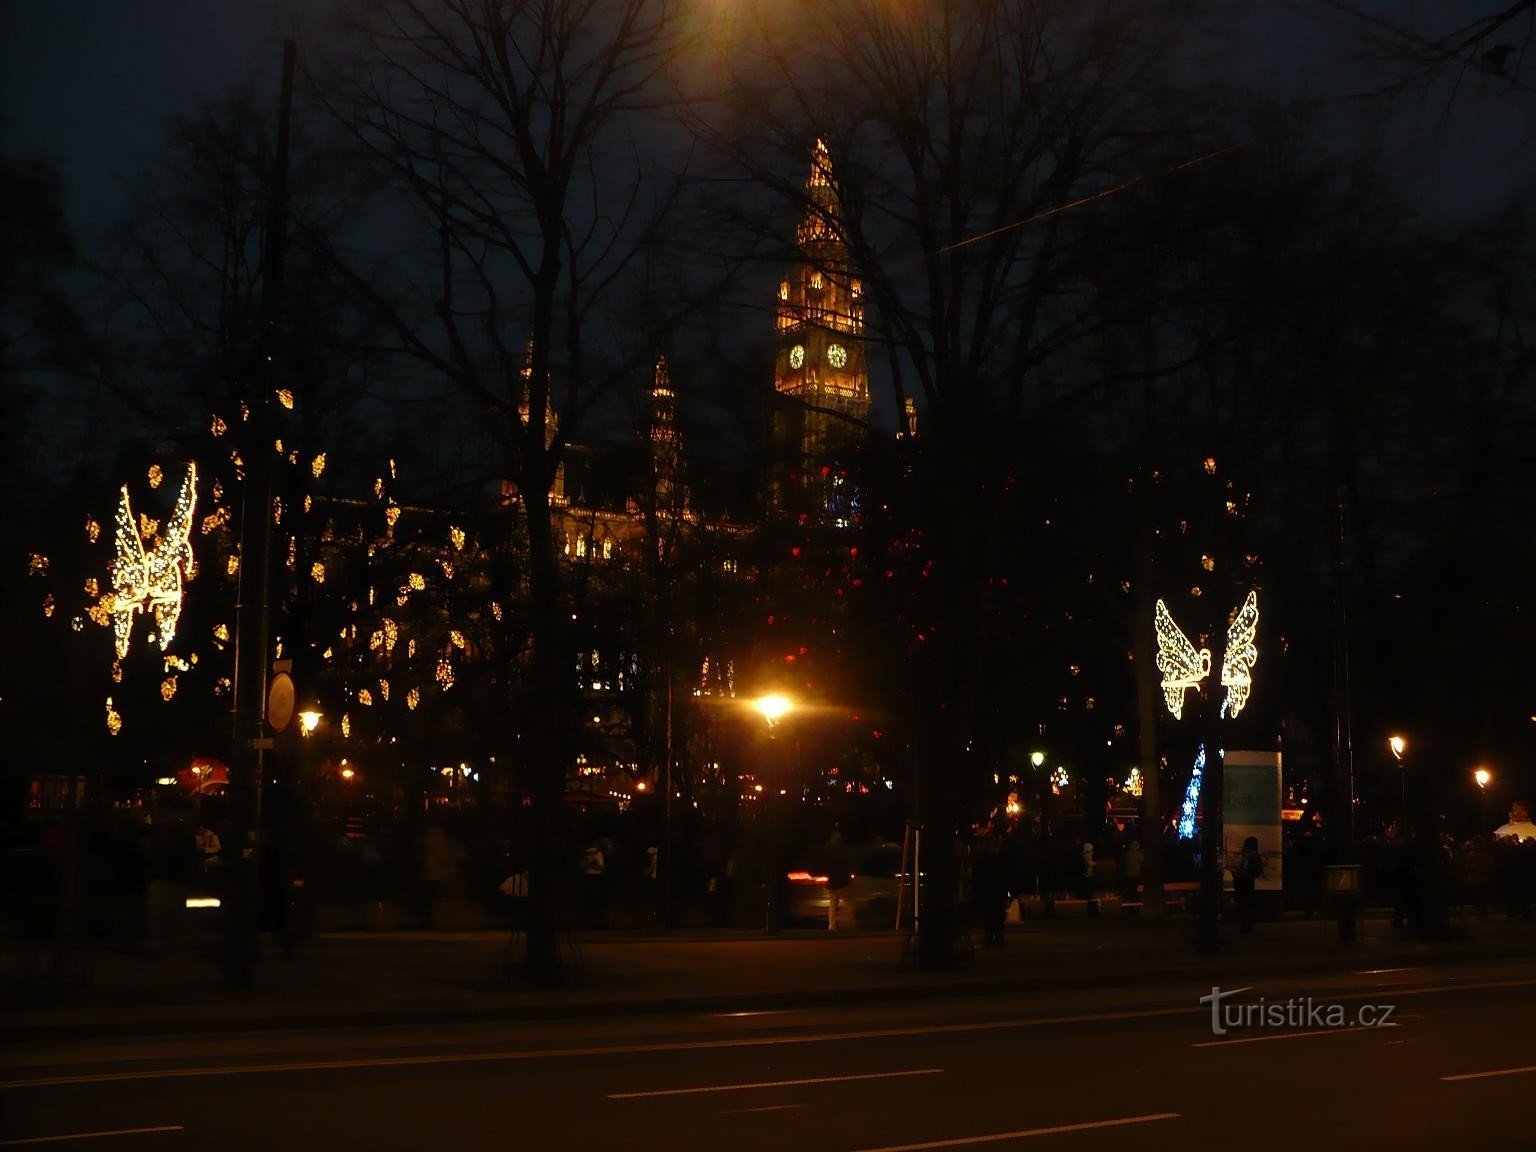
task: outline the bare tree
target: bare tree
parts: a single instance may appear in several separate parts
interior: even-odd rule
[[[673,0],[394,0],[358,6],[348,53],[325,69],[324,96],[397,197],[380,209],[421,242],[422,261],[403,265],[409,288],[394,295],[370,288],[375,303],[392,324],[398,347],[480,413],[494,443],[502,476],[526,523],[530,648],[524,670],[527,740],[517,749],[534,807],[527,976],[542,982],[558,977],[553,897],[557,864],[552,829],[572,751],[575,695],[569,660],[570,619],[551,520],[552,493],[571,432],[614,383],[650,366],[656,343],[625,324],[623,288],[659,241],[679,186],[664,120],[671,98],[665,73],[688,38],[682,8]]]
[[[1109,192],[1137,171],[1131,158],[1146,156],[1145,118],[1160,107],[1159,63],[1171,26],[1164,12],[1111,7],[1066,15],[1021,0],[893,5],[866,1],[821,8],[786,31],[762,28],[767,67],[743,71],[738,90],[742,117],[719,142],[747,170],[841,242],[871,310],[870,329],[887,355],[895,412],[901,412],[909,390],[923,408],[922,433],[910,440],[909,514],[921,539],[920,606],[909,615],[912,680],[905,688],[919,772],[919,808],[927,828],[921,958],[928,968],[948,965],[956,929],[955,776],[974,735],[1000,501],[1029,417],[1046,401],[1043,373],[1056,357],[1090,332],[1095,322],[1079,296],[1110,234],[1083,231],[1066,208]],[[808,194],[782,156],[804,156],[818,135],[827,143],[833,200]]]

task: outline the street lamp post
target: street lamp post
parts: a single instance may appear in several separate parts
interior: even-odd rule
[[[1406,836],[1408,832],[1408,809],[1406,763],[1405,757],[1407,746],[1407,740],[1402,735],[1392,735],[1388,741],[1388,746],[1399,766],[1401,807],[1400,828],[1402,834]]]
[[[1473,779],[1479,790],[1480,798],[1481,813],[1485,824],[1491,823],[1488,811],[1488,788],[1493,778],[1492,772],[1485,766],[1480,765],[1473,772]]]
[[[765,934],[772,935],[779,933],[781,913],[779,906],[780,836],[779,817],[775,808],[774,788],[768,786],[763,793],[769,806],[768,825],[769,829],[768,858],[765,879],[764,904]],[[770,742],[774,739],[776,726],[795,706],[788,697],[778,694],[767,694],[752,700],[752,707],[762,716],[767,728],[767,737]]]
[[[1048,914],[1048,905],[1045,887],[1046,864],[1050,835],[1049,804],[1049,790],[1041,773],[1046,760],[1046,753],[1037,749],[1030,754],[1030,762],[1033,767],[1040,809],[1040,830],[1039,847],[1036,859],[1036,886],[1042,914]]]

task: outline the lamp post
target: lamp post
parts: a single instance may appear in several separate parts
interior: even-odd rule
[[[1478,788],[1481,798],[1480,803],[1482,811],[1482,816],[1485,824],[1491,823],[1488,812],[1488,788],[1493,778],[1492,772],[1485,766],[1479,765],[1472,773],[1473,780]]]
[[[1049,789],[1040,773],[1047,759],[1045,751],[1035,750],[1030,755],[1030,762],[1034,771],[1040,810],[1040,842],[1036,860],[1036,880],[1037,896],[1040,900],[1042,913],[1047,913],[1047,896],[1044,884],[1046,870],[1045,866],[1050,835],[1049,804]]]
[[[1388,746],[1399,766],[1401,807],[1400,828],[1401,833],[1406,836],[1408,832],[1408,808],[1406,766],[1405,756],[1408,744],[1402,735],[1392,735],[1388,741]]]
[[[764,792],[769,809],[768,823],[769,829],[768,856],[764,889],[765,934],[772,935],[779,933],[781,916],[779,896],[780,876],[780,840],[778,818],[774,810],[774,790],[770,786]],[[773,741],[778,723],[795,708],[792,700],[782,694],[765,694],[752,701],[751,705],[761,716],[766,724],[768,741]],[[764,752],[765,762],[770,753]]]

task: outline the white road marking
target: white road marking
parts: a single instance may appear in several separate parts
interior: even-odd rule
[[[455,1053],[322,1061],[170,1068],[0,1081],[0,1091],[90,1084],[314,1071],[358,1070],[376,1068],[483,1063],[761,1047],[1011,1030],[1072,1024],[1109,1022],[1191,1015],[1208,1016],[1208,1008],[1193,1003],[1189,1006],[1045,1017],[1002,1018],[997,1020],[759,1037],[528,1050]],[[1536,985],[1536,978],[1392,989],[1393,996],[1427,995]],[[1379,991],[1337,995],[1337,1000],[1361,1000],[1380,995]]]
[[[0,1090],[31,1089],[85,1084],[215,1077],[310,1071],[329,1071],[611,1056],[673,1052],[751,1048],[1005,1030],[1068,1024],[1205,1014],[1203,1009],[1196,1006],[1123,1012],[1035,1018],[1022,1018],[948,1024],[760,1037],[529,1050],[455,1053],[300,1062],[170,1068],[0,1081]]]
[[[1210,1041],[1193,1044],[1192,1048],[1204,1048],[1221,1047],[1262,1042],[1329,1035],[1336,1035],[1398,1028],[1394,1023],[1383,1025],[1359,1026],[1288,1032],[1279,1032],[1256,1036],[1227,1040]]]
[[[1536,1073],[1536,1065],[1473,1073],[1443,1076],[1439,1079],[1448,1082],[1457,1082],[1515,1075]]]
[[[183,1125],[163,1125],[159,1126],[123,1129],[15,1139],[0,1139],[0,1147],[16,1147],[55,1143],[68,1141],[136,1135],[178,1132],[185,1130]]]
[[[1180,1114],[1168,1112],[1107,1120],[1055,1126],[986,1135],[907,1144],[860,1150],[860,1152],[922,1152],[926,1150],[956,1147],[1021,1139],[1032,1137],[1109,1128],[1179,1118]]]
[[[609,1100],[618,1100],[677,1096],[794,1086],[798,1086],[943,1074],[944,1070],[939,1068],[843,1075],[764,1082],[743,1083],[726,1085],[614,1093],[606,1095]]]

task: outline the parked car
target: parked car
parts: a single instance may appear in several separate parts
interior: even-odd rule
[[[900,844],[876,843],[865,847],[850,850],[853,865],[847,897],[854,909],[855,922],[863,928],[893,927],[901,875],[902,849]],[[786,914],[789,921],[826,924],[830,899],[825,875],[821,871],[813,853],[804,866],[791,869],[786,876],[788,893]]]

